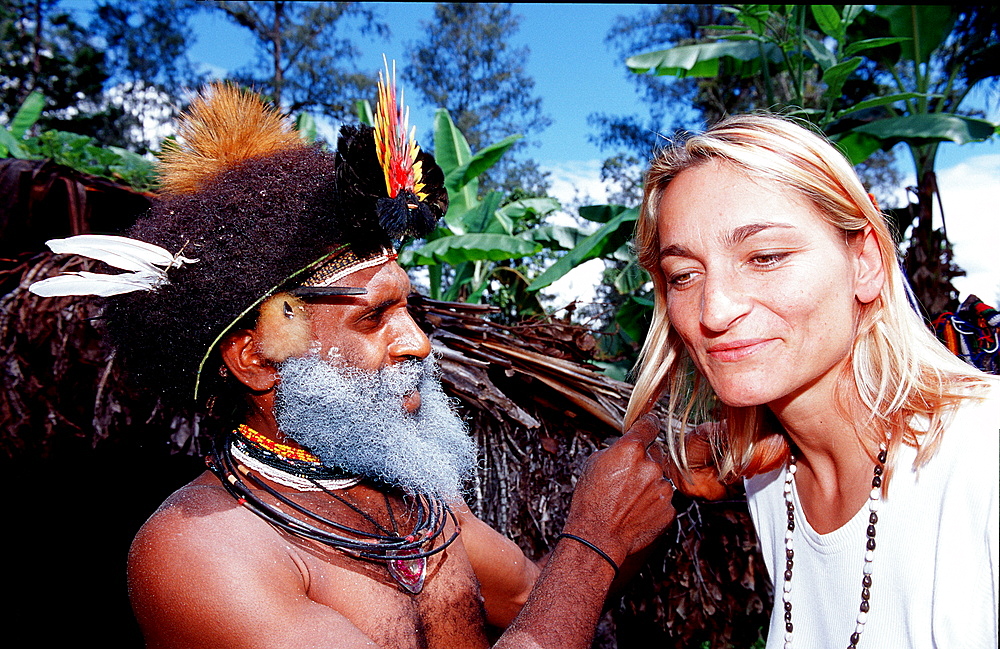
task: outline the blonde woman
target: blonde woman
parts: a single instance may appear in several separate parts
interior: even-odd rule
[[[744,477],[751,511],[776,593],[767,647],[997,647],[1000,389],[995,378],[964,364],[939,344],[909,304],[890,229],[848,163],[825,139],[789,121],[771,116],[738,116],[662,151],[650,165],[637,235],[638,255],[654,280],[655,310],[627,417],[631,424],[666,393],[673,415],[687,424],[669,435],[667,446],[677,468],[678,487],[692,494],[708,495]],[[694,429],[700,418],[720,422]]]

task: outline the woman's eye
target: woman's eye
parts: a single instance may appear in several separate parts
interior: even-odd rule
[[[766,268],[777,265],[787,257],[787,253],[764,253],[762,254],[754,255],[751,259],[751,263],[757,267]]]
[[[693,280],[694,273],[690,272],[681,272],[668,276],[668,283],[674,287],[682,287],[689,283]]]

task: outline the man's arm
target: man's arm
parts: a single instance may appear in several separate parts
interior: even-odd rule
[[[516,544],[488,526],[463,505],[456,510],[462,529],[461,536],[471,565],[479,583],[487,619],[490,625],[503,629],[509,625],[525,604],[541,570],[539,566],[527,558]]]
[[[658,427],[655,417],[647,416],[641,419],[615,444],[591,457],[578,483],[564,532],[585,539],[599,548],[618,565],[653,542],[673,519],[674,510],[670,503],[673,489],[664,476],[659,451],[650,449],[656,438]],[[558,649],[584,649],[589,647],[614,573],[610,564],[596,552],[578,541],[564,538],[558,542],[524,608],[495,646],[499,649],[545,648]]]

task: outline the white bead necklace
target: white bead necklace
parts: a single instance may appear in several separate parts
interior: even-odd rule
[[[877,456],[878,463],[874,466],[872,486],[868,501],[869,519],[866,535],[866,550],[864,562],[860,611],[857,616],[855,630],[850,637],[849,649],[855,649],[865,628],[870,607],[869,601],[872,582],[872,562],[874,557],[877,516],[882,493],[882,476],[887,457],[885,444],[880,444],[880,450]],[[794,552],[793,545],[793,534],[795,527],[794,512],[795,508],[792,499],[796,469],[796,461],[792,455],[786,469],[784,492],[788,523],[784,538],[786,561],[782,598],[785,624],[784,649],[791,649],[793,635],[791,589]]]

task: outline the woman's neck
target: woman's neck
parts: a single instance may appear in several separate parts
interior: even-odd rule
[[[771,409],[783,427],[792,445],[797,462],[796,488],[805,516],[812,527],[819,533],[826,533],[837,529],[850,520],[865,503],[870,490],[871,458],[858,433],[855,423],[863,419],[856,414],[858,409],[851,406],[858,401],[840,392],[835,395],[832,391],[824,396],[812,393],[770,404]]]

